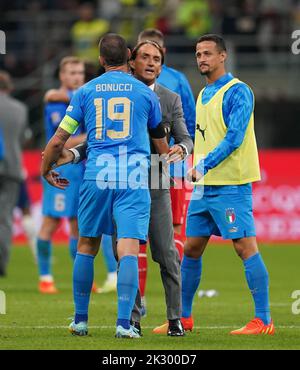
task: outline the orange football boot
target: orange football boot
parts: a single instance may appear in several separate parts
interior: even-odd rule
[[[94,280],[91,290],[91,292],[96,293],[98,293],[98,288]]]
[[[53,281],[40,281],[39,284],[39,292],[43,294],[54,294],[58,293],[58,291]]]
[[[183,317],[180,319],[183,327],[185,331],[192,331],[194,324],[192,316],[188,317],[190,318],[183,318]],[[169,323],[167,320],[164,324],[155,328],[154,328],[152,332],[155,334],[167,334],[168,332]]]
[[[229,334],[236,335],[258,335],[263,334],[268,335],[272,335],[275,333],[275,329],[272,319],[270,324],[266,325],[263,322],[260,318],[254,318],[253,320],[248,323],[243,327],[239,329],[231,331],[231,333]]]
[[[181,320],[181,322],[185,331],[192,331],[193,329],[194,324],[193,317],[191,316],[187,318],[182,317]]]
[[[164,334],[166,335],[168,331],[169,323],[167,320],[165,323],[160,326],[154,328],[152,332],[155,334]]]

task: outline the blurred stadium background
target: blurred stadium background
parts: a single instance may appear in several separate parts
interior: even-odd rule
[[[194,56],[195,42],[200,35],[210,32],[219,33],[225,37],[229,50],[228,70],[250,85],[254,91],[256,99],[255,118],[257,140],[260,150],[263,179],[255,191],[256,218],[259,237],[265,240],[287,240],[296,241],[300,239],[300,222],[299,167],[300,151],[298,153],[300,132],[299,118],[300,110],[300,56],[292,53],[292,32],[300,27],[300,1],[294,0],[226,0],[97,0],[90,2],[74,0],[44,0],[38,1],[2,0],[0,4],[1,28],[6,34],[7,54],[0,57],[0,67],[13,75],[15,87],[14,96],[26,103],[29,109],[31,135],[24,158],[28,174],[28,183],[38,224],[40,192],[39,179],[39,151],[45,144],[43,121],[43,96],[46,90],[58,86],[57,71],[59,61],[63,56],[75,54],[85,58],[87,65],[87,79],[98,73],[97,54],[97,44],[101,34],[110,31],[121,33],[133,47],[138,34],[145,27],[157,27],[166,35],[167,55],[167,64],[185,73],[190,81],[195,97],[203,86],[204,80],[198,73]],[[21,237],[22,227],[15,222],[15,237]]]
[[[159,28],[166,36],[167,55],[166,64],[186,73],[196,98],[205,81],[198,73],[194,55],[195,42],[200,35],[211,32],[223,34],[229,50],[228,70],[252,87],[256,98],[255,116],[256,134],[259,147],[263,180],[255,185],[254,196],[257,229],[259,239],[269,245],[276,243],[280,246],[286,242],[300,244],[300,150],[299,146],[300,130],[299,118],[300,114],[300,55],[294,55],[291,48],[293,43],[292,32],[300,28],[300,0],[294,0],[149,0],[97,0],[89,2],[94,8],[92,15],[84,1],[72,0],[43,0],[39,1],[1,0],[0,5],[1,30],[6,32],[6,55],[0,55],[0,69],[6,70],[12,75],[15,87],[13,95],[24,102],[29,108],[31,136],[23,155],[34,215],[38,226],[40,218],[41,189],[39,171],[40,153],[45,144],[43,120],[43,96],[47,89],[59,86],[57,71],[58,63],[63,56],[73,54],[85,57],[89,78],[97,74],[97,43],[102,33],[109,31],[121,33],[132,47],[135,43],[138,33],[146,27]],[[283,263],[286,268],[281,268],[281,258],[278,250],[276,259],[264,248],[276,286],[282,288],[273,299],[277,300],[282,325],[289,312],[289,325],[293,325],[296,317],[290,314],[290,297],[292,290],[300,288],[299,278],[296,273],[296,252],[289,248],[289,255]],[[24,250],[20,255],[13,255],[11,272],[16,272],[18,277],[11,280],[6,287],[11,292],[23,276],[18,266],[22,266]],[[16,209],[14,229],[14,243],[25,242],[19,214]],[[47,309],[50,300],[30,294],[30,299],[38,301]],[[36,280],[27,267],[30,280],[22,285],[23,292],[29,291],[29,286]],[[66,240],[66,225],[62,225],[56,239],[61,242]],[[62,297],[54,300],[53,317],[50,322],[57,326],[55,311],[61,301]],[[65,291],[71,303],[71,281],[66,276]],[[157,310],[162,315],[149,319],[149,326],[158,324],[164,313]],[[286,345],[291,347],[296,340],[296,333]],[[229,305],[226,321],[228,325],[232,313]],[[289,263],[294,273],[289,285]],[[20,334],[20,339],[31,338],[24,328],[24,336]],[[224,289],[231,293],[233,287],[228,283]],[[217,287],[217,279],[212,279],[213,284],[206,288]],[[149,296],[155,291],[150,281]],[[37,320],[42,326],[44,318],[37,316]],[[17,303],[12,309],[18,315]],[[223,273],[219,271],[218,278],[222,280]],[[215,344],[215,339],[211,334],[210,341]],[[28,254],[24,261],[31,263]],[[204,306],[209,314],[211,306]],[[238,304],[233,300],[227,304]],[[19,305],[23,299],[20,293]],[[71,304],[67,308],[71,313]],[[60,267],[64,274],[61,260]],[[215,323],[211,317],[211,325]],[[284,254],[284,245],[281,250]]]

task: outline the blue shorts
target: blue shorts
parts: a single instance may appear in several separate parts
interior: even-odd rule
[[[43,188],[43,194],[42,213],[44,216],[48,216],[56,218],[64,218],[62,217],[72,218],[77,217],[78,212],[79,198],[79,192],[80,186],[83,178],[84,166],[80,165],[71,165],[63,166],[57,169],[61,176],[66,178],[70,181],[70,185],[64,190],[61,190],[50,185],[44,179],[42,180]]]
[[[195,187],[188,209],[186,231],[186,237],[198,237],[215,235],[224,237],[222,239],[236,239],[245,237],[256,236],[252,205],[252,194],[223,194],[211,196],[206,196],[201,197],[197,191],[197,187]]]
[[[150,205],[151,203],[149,189],[110,189],[103,186],[99,188],[96,181],[90,180],[84,180],[80,189],[80,197],[78,217],[79,231],[80,236],[85,237],[98,237],[103,234],[113,235],[116,227],[118,239],[123,238],[130,238],[142,240],[147,240],[148,231],[150,216]]]
[[[20,185],[19,195],[17,205],[17,207],[21,209],[22,210],[30,207],[30,200],[28,191],[27,184],[25,180],[23,180]]]

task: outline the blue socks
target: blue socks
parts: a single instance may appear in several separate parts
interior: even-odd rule
[[[52,252],[51,241],[49,240],[44,240],[38,239],[37,242],[37,257],[39,272],[40,276],[45,275],[51,275],[51,256]]]
[[[78,238],[70,238],[69,243],[69,249],[70,255],[73,261],[74,261],[76,256],[77,250]]]
[[[130,323],[131,314],[134,304],[136,297],[138,286],[138,260],[136,256],[125,256],[121,258],[119,264],[119,268],[117,284],[118,306],[118,315],[117,326],[120,325],[124,327],[125,329],[129,329]]]
[[[202,257],[197,259],[185,256],[184,255],[181,266],[182,286],[182,317],[187,318],[191,316],[193,299],[196,291],[199,285],[201,276],[202,268]]]
[[[88,310],[90,295],[94,277],[94,256],[85,254],[77,253],[74,263],[73,272],[73,294],[75,306],[75,324],[81,321],[88,321]]]
[[[260,254],[258,253],[245,260],[244,259],[245,272],[248,285],[250,290],[252,294],[255,305],[255,317],[260,318],[266,326],[271,322],[269,302],[269,286],[268,273],[262,258]]]
[[[107,266],[108,272],[116,272],[117,270],[117,262],[114,255],[112,245],[112,236],[103,234],[102,237],[101,243],[101,247],[103,254],[106,266]]]

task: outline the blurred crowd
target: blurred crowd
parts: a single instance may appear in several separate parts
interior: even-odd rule
[[[119,33],[126,38],[131,46],[135,45],[137,34],[145,28],[158,28],[164,33],[171,63],[175,68],[184,69],[187,74],[194,68],[193,59],[195,42],[199,36],[210,32],[222,34],[226,40],[234,60],[228,60],[230,70],[234,72],[244,67],[262,69],[275,63],[283,63],[279,68],[285,67],[289,69],[287,58],[281,59],[282,54],[288,55],[292,31],[300,28],[300,0],[162,0],[97,0],[91,1],[69,0],[1,0],[0,5],[1,27],[6,33],[7,45],[7,55],[0,55],[0,69],[8,71],[15,81],[15,96],[28,104],[30,115],[30,123],[35,135],[35,144],[43,142],[42,121],[42,101],[44,92],[57,81],[57,62],[65,55],[77,55],[86,61],[87,81],[98,73],[98,42],[101,35],[109,31]],[[191,80],[195,96],[199,89]],[[262,86],[256,95],[260,97],[265,90]],[[275,93],[269,89],[270,96]]]
[[[296,0],[229,0],[225,1],[217,0],[97,0],[88,2],[76,0],[32,0],[28,1],[14,0],[3,0],[0,4],[2,27],[8,35],[8,48],[9,52],[1,61],[1,67],[12,73],[13,76],[20,77],[35,70],[45,61],[67,49],[72,49],[75,54],[96,64],[97,58],[97,43],[100,35],[108,31],[113,31],[121,34],[130,42],[134,43],[136,35],[143,29],[151,27],[160,29],[165,35],[185,37],[186,41],[179,43],[185,45],[194,45],[194,41],[202,34],[210,32],[233,36],[249,36],[249,41],[245,40],[242,45],[238,45],[238,51],[255,52],[274,44],[274,40],[280,35],[288,34],[300,24],[300,1]],[[180,52],[180,44],[176,47]]]

